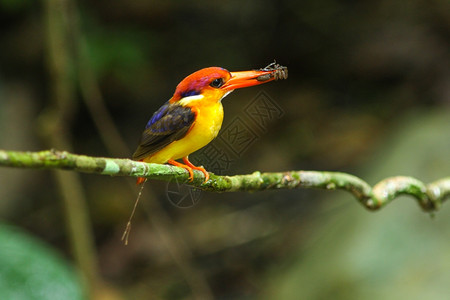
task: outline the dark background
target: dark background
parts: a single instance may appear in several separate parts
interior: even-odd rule
[[[331,1],[237,1],[219,2],[143,1],[0,1],[0,148],[33,151],[55,148],[93,156],[130,157],[151,114],[171,96],[179,80],[202,67],[220,66],[232,71],[260,68],[275,60],[289,68],[289,79],[236,91],[223,100],[225,112],[224,128],[232,125],[238,115],[257,137],[223,170],[222,174],[243,174],[257,171],[318,170],[350,172],[373,184],[384,178],[397,175],[415,176],[426,183],[449,175],[450,165],[450,6],[448,1]],[[0,169],[0,215],[4,224],[13,224],[50,247],[71,264],[77,265],[85,256],[91,269],[88,279],[94,299],[120,299],[261,298],[274,299],[442,299],[449,294],[449,210],[446,205],[431,219],[410,198],[401,198],[375,214],[364,210],[349,193],[315,190],[273,191],[257,193],[201,193],[192,208],[177,208],[167,200],[167,182],[148,181],[133,223],[129,245],[124,247],[120,239],[135,200],[134,179],[81,174],[54,176],[52,172]],[[281,111],[261,128],[246,117],[245,108],[259,100],[262,94]],[[68,219],[82,220],[85,213],[89,221],[82,237],[93,244],[94,253],[77,255],[73,244],[84,247],[68,230]],[[191,156],[210,170],[217,171],[218,159],[209,160],[198,153]],[[62,199],[64,192],[86,204],[78,210]],[[213,144],[229,154],[223,140]],[[75,187],[64,190],[64,182]]]

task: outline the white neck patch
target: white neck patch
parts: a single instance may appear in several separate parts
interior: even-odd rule
[[[198,95],[196,95],[185,97],[178,101],[179,104],[183,105],[187,105],[193,103],[191,102],[202,100],[204,97],[204,95],[200,94]],[[219,101],[220,102],[221,102],[223,98],[224,98],[234,90],[233,90],[226,92]]]
[[[204,95],[198,94],[200,95],[196,95],[185,97],[178,101],[178,103],[182,105],[186,105],[194,101],[200,100],[204,98]]]

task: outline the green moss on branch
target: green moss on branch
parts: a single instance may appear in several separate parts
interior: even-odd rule
[[[347,191],[354,195],[362,205],[371,210],[376,210],[384,206],[401,194],[406,194],[414,197],[424,211],[434,211],[439,209],[444,200],[450,196],[450,177],[444,178],[427,185],[415,178],[404,176],[399,176],[388,178],[376,184],[373,188],[363,180],[353,175],[339,172],[313,171],[294,171],[267,173],[255,172],[251,174],[230,176],[219,176],[211,173],[210,179],[207,183],[203,183],[204,179],[202,172],[194,171],[195,177],[194,182],[188,182],[188,172],[181,168],[169,165],[144,163],[126,159],[95,157],[74,154],[64,151],[51,150],[36,152],[24,152],[0,150],[0,166],[23,168],[72,170],[80,172],[114,176],[146,177],[150,179],[165,180],[177,180],[207,191],[215,192],[258,191],[273,189],[315,188],[332,190],[339,189]]]

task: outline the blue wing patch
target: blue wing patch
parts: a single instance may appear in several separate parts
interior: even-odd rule
[[[150,127],[162,118],[167,112],[169,106],[169,102],[166,102],[165,104],[158,109],[159,110],[155,112],[148,122],[145,128],[147,128],[146,129]]]
[[[195,113],[188,107],[183,107],[183,106],[166,102],[162,107],[155,112],[148,122],[142,135],[140,144],[133,155],[133,159],[137,160],[141,160],[157,152],[171,143],[184,137],[192,126],[195,120]]]

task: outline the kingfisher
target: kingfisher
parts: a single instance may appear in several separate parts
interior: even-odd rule
[[[204,174],[204,184],[209,180],[209,174],[203,166],[195,166],[189,160],[188,156],[208,144],[217,136],[222,125],[224,111],[223,113],[222,99],[236,89],[258,85],[270,81],[287,78],[287,68],[279,65],[274,62],[262,69],[247,71],[232,72],[220,67],[208,67],[195,72],[185,78],[178,84],[172,97],[153,114],[146,126],[137,149],[132,156],[133,160],[162,164],[166,163],[186,169],[189,174],[189,181],[193,181],[194,175],[193,170],[198,170]],[[137,184],[143,183],[146,179],[141,177],[137,179]],[[183,163],[176,161],[181,158]]]

